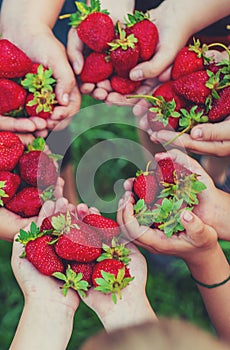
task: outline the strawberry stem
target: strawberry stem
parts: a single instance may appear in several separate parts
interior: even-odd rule
[[[175,136],[163,144],[163,147],[165,147],[169,145],[169,144],[173,142],[179,137],[191,129],[194,125],[194,123],[192,123],[189,125],[183,130]]]
[[[62,19],[60,20],[68,18],[72,15],[70,14],[62,14],[64,15],[60,15],[59,18],[60,19]]]
[[[229,57],[229,62],[230,60],[230,51],[226,45],[222,43],[212,43],[208,45],[208,49],[209,48],[217,46],[222,47],[227,53]]]

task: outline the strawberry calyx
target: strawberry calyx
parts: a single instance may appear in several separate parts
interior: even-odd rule
[[[201,47],[201,43],[199,39],[195,40],[197,39],[193,38],[193,44],[191,44],[188,46],[188,50],[196,53],[198,58],[202,58],[204,63],[205,64],[209,64],[214,59],[211,57],[207,57],[206,54],[208,50],[208,46],[207,44],[203,44]]]
[[[102,270],[101,273],[101,277],[96,278],[95,280],[97,284],[97,285],[94,289],[106,294],[108,294],[108,293],[112,295],[112,299],[115,304],[117,303],[117,296],[121,299],[122,299],[121,290],[127,286],[134,278],[135,277],[125,277],[125,267],[118,269],[117,277],[113,274]]]
[[[40,137],[36,137],[38,138],[34,139],[32,143],[28,144],[27,149],[28,151],[32,151],[36,150],[40,151],[44,151],[46,143],[44,138]]]
[[[25,77],[21,82],[21,85],[28,90],[33,93],[37,91],[39,91],[43,89],[47,91],[53,91],[53,86],[56,82],[56,80],[52,77],[53,72],[51,68],[47,69],[46,70],[42,64],[40,64],[37,69],[37,73],[27,73]]]
[[[57,235],[68,234],[71,230],[72,228],[79,229],[80,229],[78,225],[77,224],[72,222],[72,217],[70,212],[68,210],[65,214],[63,213],[58,214],[60,215],[54,216],[52,217],[51,221],[54,231],[53,229],[53,234]]]
[[[204,115],[204,111],[197,111],[198,106],[196,105],[189,110],[185,109],[180,109],[179,114],[180,114],[179,119],[179,126],[183,128],[183,130],[178,133],[172,138],[163,144],[164,148],[173,142],[182,135],[189,132],[196,124],[209,122],[208,121],[208,116]]]
[[[142,98],[153,105],[154,106],[149,108],[149,111],[154,113],[156,114],[153,118],[154,121],[159,121],[165,126],[167,126],[169,122],[169,117],[178,118],[180,117],[180,113],[176,110],[176,104],[175,99],[170,100],[172,101],[167,102],[164,98],[163,96],[139,95],[132,95],[126,97],[129,98]]]
[[[61,288],[64,296],[66,296],[68,292],[69,288],[71,288],[78,292],[78,293],[83,299],[86,295],[85,291],[86,292],[87,292],[90,286],[88,282],[83,279],[83,274],[81,273],[77,273],[71,269],[70,265],[68,265],[65,274],[58,272],[53,273],[52,276],[64,282],[65,282],[62,286]]]
[[[119,20],[117,23],[117,29],[119,36],[120,37],[116,39],[109,43],[107,44],[111,47],[110,51],[113,51],[119,48],[122,48],[122,50],[126,50],[129,48],[135,49],[135,45],[138,41],[138,39],[133,35],[135,34],[129,34],[127,37],[126,31],[122,29]]]
[[[28,231],[23,230],[25,229],[20,229],[20,231],[18,237],[16,238],[16,242],[18,242],[22,244],[23,246],[27,246],[26,245],[29,241],[37,239],[37,238],[42,236],[45,234],[42,232],[40,232],[40,228],[37,226],[35,222],[31,222],[30,227]],[[26,256],[25,255],[25,253],[23,253],[22,257]]]
[[[155,217],[151,209],[149,209],[145,203],[144,199],[140,199],[135,203],[134,208],[134,210],[135,216],[138,221],[140,225],[149,226],[150,226],[154,223],[155,219]]]
[[[55,189],[53,185],[52,185],[48,187],[43,191],[39,194],[40,198],[44,201],[43,202],[50,200],[51,200],[55,201],[56,199],[55,194],[54,196],[54,191]]]
[[[127,27],[131,27],[137,23],[142,21],[145,20],[150,20],[150,16],[149,12],[146,12],[146,13],[136,10],[135,10],[133,14],[127,14],[128,19],[125,19],[125,23]]]
[[[183,200],[186,204],[190,206],[197,205],[198,203],[198,199],[197,194],[206,189],[206,185],[198,180],[198,174],[193,173],[184,176],[180,176],[178,179],[175,173],[174,178],[175,183],[169,183],[163,182],[162,184],[164,188],[163,189],[158,197],[160,198],[165,197],[172,197],[176,199],[177,200],[183,199]],[[176,172],[175,170],[174,173]]]
[[[91,0],[90,5],[91,6],[87,6],[85,3],[77,1],[75,3],[77,10],[75,13],[70,14],[66,14],[59,16],[59,20],[60,19],[70,18],[69,24],[73,27],[78,27],[78,26],[81,22],[87,18],[87,16],[91,14],[92,13],[98,12],[103,13],[109,15],[109,11],[107,10],[102,10],[101,7],[100,0]]]
[[[130,250],[127,248],[126,248],[124,243],[119,243],[118,239],[114,237],[112,240],[111,245],[111,246],[108,245],[104,243],[102,245],[103,253],[98,257],[97,262],[102,261],[106,259],[113,259],[121,261],[126,265],[130,262],[131,259],[129,258]]]
[[[2,200],[2,198],[6,198],[10,196],[4,191],[4,189],[6,185],[6,181],[0,181],[0,206],[3,206],[4,204]]]
[[[27,102],[27,106],[32,107],[32,106],[36,106],[36,113],[39,113],[43,111],[46,112],[52,113],[53,109],[53,105],[57,103],[57,100],[55,100],[56,95],[54,94],[52,90],[44,88],[43,88],[39,91],[37,91],[33,92],[33,99]]]

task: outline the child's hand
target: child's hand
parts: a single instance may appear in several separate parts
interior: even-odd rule
[[[43,275],[37,271],[35,267],[28,261],[24,258],[19,258],[23,251],[23,246],[19,243],[14,240],[13,246],[12,259],[12,265],[13,271],[18,282],[22,290],[24,295],[27,302],[33,302],[33,300],[40,300],[41,302],[49,304],[50,303],[57,303],[57,308],[64,304],[65,305],[71,307],[75,311],[79,303],[79,299],[77,294],[74,290],[70,290],[65,298],[63,294],[61,288],[61,283],[56,280]],[[69,207],[67,200],[63,198],[59,198],[56,203],[49,201],[45,202],[41,210],[37,219],[37,226],[39,226],[44,218],[57,212],[61,211],[72,210],[73,208],[71,204]],[[29,226],[24,229],[29,229]]]
[[[129,243],[126,247],[131,250],[130,256],[131,260],[129,266],[131,276],[134,276],[134,280],[128,286],[121,290],[122,296],[121,301],[118,297],[117,304],[114,304],[110,294],[107,295],[92,289],[87,292],[87,296],[83,300],[89,307],[93,309],[101,320],[106,330],[108,331],[125,326],[141,323],[142,321],[151,320],[156,320],[156,317],[148,302],[145,292],[146,281],[147,277],[147,267],[145,259],[134,244]]]
[[[195,206],[193,210],[194,214],[198,215],[201,220],[205,223],[215,228],[218,233],[218,237],[222,239],[230,240],[228,228],[226,224],[229,210],[228,208],[230,203],[230,196],[224,192],[216,188],[212,180],[208,174],[204,170],[200,164],[194,159],[188,156],[184,153],[178,150],[174,149],[166,153],[158,153],[155,157],[157,161],[162,158],[171,157],[173,161],[178,163],[182,165],[186,168],[199,175],[199,181],[203,182],[206,186],[206,189],[199,193],[198,200],[199,198],[199,204]],[[132,189],[133,179],[127,179],[124,184],[124,188],[127,193],[124,197],[128,196],[133,201],[132,193]]]

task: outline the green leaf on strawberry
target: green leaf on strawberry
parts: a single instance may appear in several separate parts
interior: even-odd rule
[[[82,273],[78,273],[78,274],[70,268],[69,264],[65,274],[58,272],[53,273],[53,276],[60,280],[65,282],[62,287],[62,291],[64,296],[66,296],[69,289],[70,288],[71,288],[77,291],[79,295],[83,298],[86,296],[86,293],[90,287],[88,282],[82,279],[83,278],[83,274]]]
[[[40,232],[40,228],[37,226],[35,222],[32,222],[28,231],[23,230],[25,229],[20,229],[20,232],[17,238],[16,237],[16,242],[18,242],[24,245],[25,246],[30,240],[34,240],[39,237],[43,235],[44,234]]]
[[[25,77],[26,78],[21,81],[21,85],[25,88],[31,92],[35,93],[33,92],[39,91],[43,89],[50,91],[53,91],[53,86],[56,82],[56,80],[52,77],[53,72],[51,68],[47,69],[41,64],[40,64],[37,69],[37,73],[27,73]]]
[[[98,262],[107,259],[115,259],[121,261],[126,265],[130,262],[131,259],[129,258],[130,250],[127,248],[126,248],[124,243],[120,243],[119,245],[118,239],[114,237],[112,241],[111,246],[108,245],[103,243],[102,246],[103,252],[99,257],[97,260]]]
[[[3,206],[4,204],[1,198],[5,198],[9,197],[8,194],[5,193],[4,188],[6,184],[6,181],[0,181],[0,206]]]

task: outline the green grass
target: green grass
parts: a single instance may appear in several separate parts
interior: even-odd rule
[[[90,205],[95,205],[105,214],[114,218],[118,200],[123,193],[122,184],[123,179],[133,176],[138,168],[145,166],[145,160],[143,150],[140,146],[136,122],[130,108],[110,107],[99,104],[95,105],[95,101],[89,97],[85,97],[82,106],[82,110],[73,120],[71,127],[74,138],[72,146],[73,159],[76,171],[80,168],[81,177],[86,177],[86,184],[77,178],[77,186],[81,200]],[[179,258],[166,263],[167,268],[163,268],[143,250],[148,262],[148,271],[147,294],[151,304],[159,316],[179,317],[190,321],[212,332],[212,328],[200,296],[196,287],[189,277],[189,273],[184,263]],[[1,304],[0,311],[0,328],[1,350],[7,350],[13,337],[23,306],[23,300],[21,292],[13,276],[10,263],[11,251],[11,243],[5,242],[0,242],[0,276],[1,280],[0,295]],[[93,334],[103,327],[96,315],[82,302],[75,316],[73,333],[67,350],[74,350],[92,334]],[[223,247],[228,257],[230,252],[230,244],[223,241]],[[88,181],[89,173],[93,172],[93,177]],[[81,163],[86,154],[90,154],[81,165]]]

